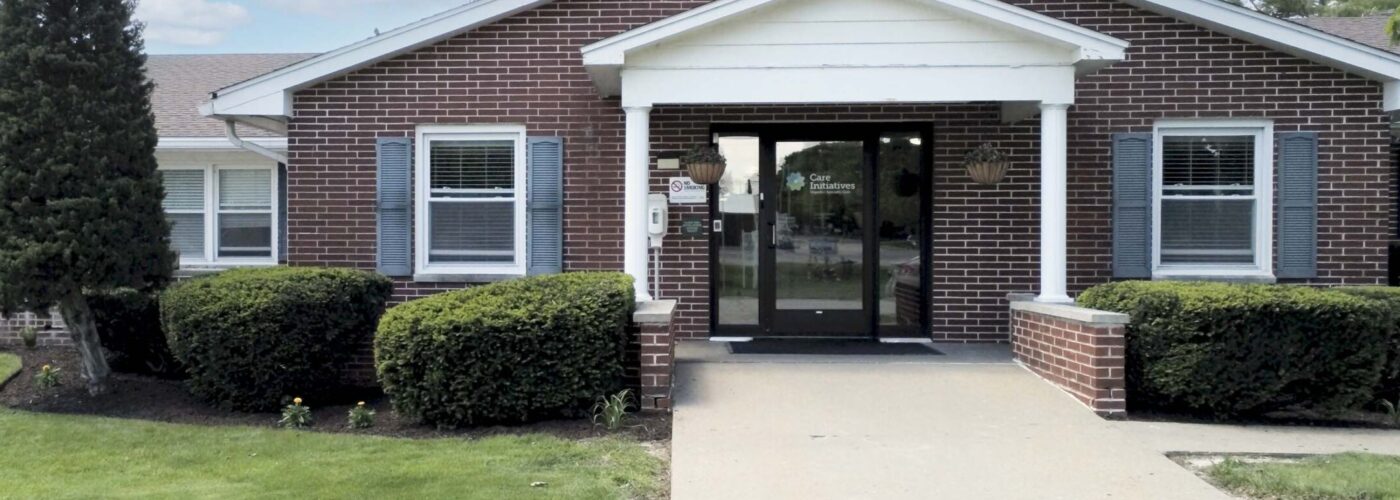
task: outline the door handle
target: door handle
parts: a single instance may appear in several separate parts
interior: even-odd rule
[[[775,222],[769,222],[768,224],[770,227],[770,244],[769,249],[772,250],[778,249],[777,248],[778,239],[776,231],[776,226]]]

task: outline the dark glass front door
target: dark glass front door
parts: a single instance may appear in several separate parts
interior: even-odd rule
[[[910,124],[845,126],[833,125],[766,125],[755,127],[717,127],[714,141],[729,162],[725,177],[717,187],[711,209],[721,224],[712,244],[714,334],[718,336],[871,338],[921,336],[927,322],[926,269],[928,245],[929,182],[925,174],[930,142],[928,127]]]

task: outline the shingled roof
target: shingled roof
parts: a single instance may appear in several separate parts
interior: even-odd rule
[[[1389,15],[1373,15],[1356,17],[1315,17],[1294,20],[1297,22],[1321,31],[1380,49],[1392,52],[1400,52],[1400,46],[1392,46],[1384,30]]]
[[[199,55],[148,55],[147,74],[157,85],[151,99],[159,135],[163,137],[223,137],[225,133],[222,122],[201,115],[197,108],[209,99],[209,94],[213,91],[310,58],[316,54],[203,54]],[[269,137],[275,134],[250,127],[240,126],[239,134],[249,137]]]

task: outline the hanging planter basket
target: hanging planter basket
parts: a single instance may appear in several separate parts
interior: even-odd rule
[[[1000,183],[1004,179],[1010,165],[1004,154],[990,144],[982,144],[968,153],[965,160],[965,167],[970,178],[978,184],[993,185]]]
[[[715,148],[707,146],[700,146],[686,153],[681,159],[682,164],[693,182],[706,185],[718,184],[726,171],[726,160]]]

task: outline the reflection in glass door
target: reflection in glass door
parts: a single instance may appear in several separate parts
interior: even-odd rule
[[[711,240],[712,322],[715,336],[758,337],[908,338],[927,336],[929,227],[927,214],[932,212],[928,167],[931,145],[929,126],[916,124],[806,125],[770,125],[719,127],[712,140],[729,163],[724,177],[715,188],[711,208],[717,226]]]
[[[716,217],[720,222],[720,227],[715,278],[717,325],[726,332],[752,335],[747,329],[756,329],[759,324],[759,223],[760,197],[759,174],[759,138],[751,135],[723,136],[715,137],[716,145],[728,163],[725,173],[718,186],[718,212]]]
[[[776,201],[768,221],[772,254],[774,323],[782,330],[812,334],[864,332],[865,284],[865,147],[863,141],[777,141],[772,145],[775,157]]]

